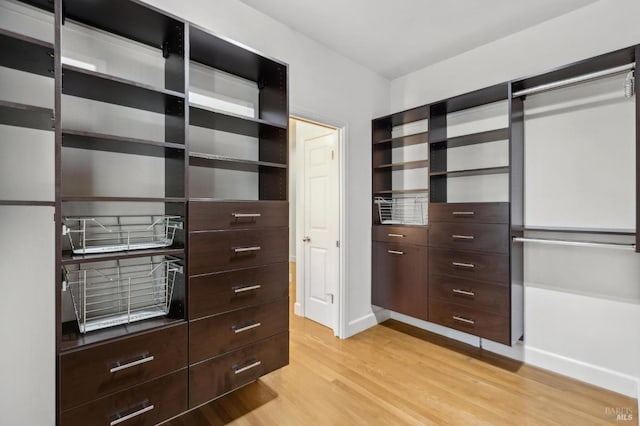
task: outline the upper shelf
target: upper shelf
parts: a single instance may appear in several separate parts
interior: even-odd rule
[[[375,145],[389,145],[393,148],[419,144],[422,143],[427,143],[429,140],[428,136],[428,132],[423,132],[414,134],[380,140],[373,143]]]
[[[147,156],[164,157],[170,157],[180,151],[184,151],[184,145],[152,141],[90,132],[73,130],[62,130],[62,147],[68,147],[82,149],[102,151],[141,155]]]
[[[6,67],[43,76],[53,77],[54,63],[54,46],[50,43],[2,29],[0,29],[0,50],[2,53],[0,56],[0,66]]]
[[[425,105],[385,116],[375,119],[376,125],[387,127],[389,130],[393,127],[417,121],[424,120],[429,118],[429,106]]]
[[[207,128],[254,137],[259,137],[262,129],[277,129],[286,130],[287,126],[274,123],[263,120],[234,114],[200,106],[190,106],[190,125]]]
[[[437,147],[444,147],[451,148],[502,140],[509,140],[509,128],[502,128],[493,130],[453,137],[439,139],[430,141],[430,145]]]
[[[62,195],[62,202],[138,202],[161,203],[182,203],[186,201],[186,198],[176,197],[166,197],[162,198],[152,197],[123,197],[101,196],[68,196]]]
[[[0,100],[0,124],[44,130],[48,130],[52,131],[54,126],[53,117],[53,110],[46,108]]]
[[[262,161],[245,160],[202,153],[192,152],[189,154],[190,158],[190,166],[207,167],[224,169],[240,171],[257,172],[262,168],[266,167],[286,170],[287,166],[286,164],[277,163]]]
[[[494,174],[498,174],[509,173],[509,166],[502,166],[498,167],[493,167],[479,168],[459,170],[449,171],[435,171],[430,173],[430,176],[435,177],[439,176],[454,177],[473,176]]]
[[[412,161],[393,163],[380,165],[378,166],[374,166],[374,169],[383,170],[394,170],[392,171],[400,170],[404,170],[420,168],[426,168],[429,164],[428,160],[420,160],[416,161]]]
[[[159,88],[109,75],[69,65],[63,65],[63,94],[74,96],[145,110],[162,114],[183,115],[183,108],[177,107],[180,103],[184,104],[184,94],[170,90]]]
[[[439,114],[450,113],[500,101],[508,99],[509,84],[505,83],[495,85],[454,97],[432,104],[432,114]]]

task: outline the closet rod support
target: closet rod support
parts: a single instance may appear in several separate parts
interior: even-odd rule
[[[635,250],[635,244],[619,243],[612,243],[592,241],[578,241],[558,239],[535,238],[525,237],[513,237],[512,242],[532,243],[536,243],[554,245],[574,246],[581,247],[607,248],[629,250]]]
[[[605,77],[626,72],[629,70],[635,69],[636,63],[633,62],[628,64],[579,76],[553,82],[518,91],[512,94],[512,98],[516,98],[527,95],[551,90],[587,81]]]

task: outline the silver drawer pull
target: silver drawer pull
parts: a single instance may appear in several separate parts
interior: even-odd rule
[[[120,365],[119,363],[114,367],[110,369],[110,373],[113,373],[126,369],[139,365],[149,362],[154,360],[154,356],[144,356],[143,358],[124,364]]]
[[[242,287],[233,288],[234,292],[236,294],[254,290],[260,289],[261,287],[260,283],[255,285],[251,285]]]
[[[390,237],[404,238],[405,236],[406,235],[393,233],[388,233],[387,236]]]
[[[402,255],[405,253],[401,251],[392,250],[388,250],[387,249],[388,253],[396,255]]]
[[[458,294],[467,296],[474,297],[475,295],[475,293],[474,292],[457,289],[452,289],[452,291],[454,294]]]
[[[258,246],[254,246],[252,247],[243,247],[233,248],[233,251],[236,253],[251,252],[256,251],[260,251],[262,247]]]
[[[232,216],[236,218],[252,218],[261,217],[261,213],[231,213]]]
[[[454,262],[452,262],[452,265],[456,267],[468,268],[471,269],[475,268],[475,265],[470,263]]]
[[[476,324],[475,323],[475,321],[473,320],[457,316],[453,316],[452,318],[457,321],[472,325]]]
[[[110,426],[114,426],[121,423],[138,416],[142,414],[150,411],[154,409],[154,405],[149,405],[139,410],[122,417],[117,418],[117,419],[110,422]]]
[[[464,240],[474,240],[475,238],[474,236],[470,235],[459,235],[455,234],[451,236],[453,239]]]
[[[239,374],[246,371],[259,366],[260,364],[261,366],[261,361],[256,361],[252,363],[243,367],[236,369],[234,369],[234,374]]]
[[[232,326],[232,328],[236,334],[250,330],[261,326],[261,324],[260,322],[256,322],[254,323],[243,327],[237,328],[235,327],[237,326]]]
[[[454,211],[451,213],[455,216],[471,216],[475,215],[475,212],[473,211]]]

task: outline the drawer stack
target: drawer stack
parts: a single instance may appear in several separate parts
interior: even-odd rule
[[[288,364],[288,203],[281,201],[229,202],[207,201],[189,201],[189,208],[189,370],[189,407],[195,407]]]
[[[177,325],[64,353],[60,357],[60,388],[61,424],[65,426],[113,425],[121,423],[126,424],[128,419],[137,424],[155,424],[179,414],[187,409],[187,323]]]
[[[375,225],[373,229],[372,266],[372,304],[417,318],[427,319],[427,274],[428,270],[427,255],[427,228],[423,226],[389,226]]]
[[[510,344],[511,303],[510,286],[510,256],[509,203],[432,203],[430,207],[429,262],[429,321],[505,344]]]

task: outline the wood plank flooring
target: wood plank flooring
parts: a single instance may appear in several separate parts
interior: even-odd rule
[[[291,315],[291,332],[290,365],[232,393],[168,423],[169,426],[250,425],[569,425],[597,425],[601,424],[638,425],[638,413],[636,400],[480,350],[395,321],[389,321],[346,340],[335,339],[330,330],[306,319]],[[631,410],[633,419],[629,421],[615,420],[614,409]]]

